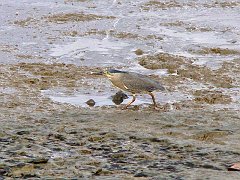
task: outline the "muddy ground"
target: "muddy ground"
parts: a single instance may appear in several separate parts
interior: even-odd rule
[[[203,173],[210,178],[224,177],[235,178],[239,176],[238,172],[228,172],[227,167],[233,163],[240,160],[239,141],[239,124],[240,118],[238,110],[229,108],[214,108],[214,104],[224,106],[233,102],[230,96],[220,91],[206,90],[193,91],[194,99],[171,104],[159,104],[159,110],[139,105],[132,106],[129,110],[122,111],[120,106],[112,106],[85,108],[78,107],[68,104],[57,103],[46,97],[41,95],[41,90],[56,87],[64,87],[71,92],[79,86],[78,81],[82,78],[101,78],[84,72],[89,71],[97,71],[98,68],[77,67],[73,65],[55,64],[50,65],[42,64],[18,64],[1,66],[1,102],[1,130],[0,134],[1,148],[1,178],[89,178],[132,179],[141,177],[145,179],[153,178],[158,179],[165,178],[169,179],[202,178]],[[168,80],[164,79],[166,86]]]
[[[5,14],[0,19],[0,101],[0,179],[28,178],[33,179],[200,179],[240,179],[240,172],[228,171],[229,165],[240,161],[240,95],[239,23],[239,2],[195,1],[135,1],[137,2],[76,0],[56,1],[57,2],[32,0],[28,2],[0,2],[0,9]],[[124,103],[119,105],[109,105],[110,99],[117,91],[104,76],[94,74],[106,68],[113,68],[140,72],[162,83],[168,91],[157,93],[158,109],[153,109],[146,96],[139,96],[141,100],[126,110],[120,110]],[[86,106],[83,95],[96,101],[96,105],[92,107]],[[64,97],[76,97],[74,102],[58,100]],[[221,12],[226,13],[218,24]],[[203,13],[213,17],[209,21]],[[100,105],[100,99],[104,99]]]

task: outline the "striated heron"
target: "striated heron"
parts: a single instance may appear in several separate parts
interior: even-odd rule
[[[147,76],[137,73],[131,72],[121,71],[113,69],[109,69],[111,70],[104,71],[104,75],[107,76],[114,86],[121,89],[121,90],[126,91],[132,93],[133,97],[133,99],[122,109],[127,109],[136,99],[136,94],[140,94],[145,93],[150,95],[152,99],[154,107],[156,107],[157,106],[154,95],[152,92],[156,90],[159,90],[164,91],[165,89],[160,83],[156,81],[151,79]]]

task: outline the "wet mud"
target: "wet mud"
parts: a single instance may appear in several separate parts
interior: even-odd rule
[[[30,0],[29,2],[8,1],[0,3],[0,9],[4,17],[0,17],[0,151],[0,179],[173,179],[239,179],[239,172],[228,172],[228,167],[240,160],[239,138],[240,108],[240,98],[239,19],[239,11],[240,5],[238,1],[154,1],[150,0],[136,1],[91,1],[87,0],[41,1]],[[126,110],[121,109],[132,97],[128,92],[119,92],[100,72],[110,68],[138,72],[162,83],[166,88],[166,92],[154,92],[158,108],[153,108],[150,95],[137,95],[137,100]]]

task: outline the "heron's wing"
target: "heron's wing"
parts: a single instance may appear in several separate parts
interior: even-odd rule
[[[135,93],[144,92],[151,92],[155,90],[164,90],[165,88],[158,82],[151,79],[147,76],[142,75],[137,73],[133,73],[129,72],[124,74],[123,75],[122,81],[126,88],[131,92],[137,92]]]

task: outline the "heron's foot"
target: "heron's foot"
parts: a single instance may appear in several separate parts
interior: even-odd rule
[[[137,105],[133,105],[135,106],[125,106],[121,109],[124,110],[129,109],[130,110],[137,111],[141,108]]]
[[[126,105],[122,107],[122,110],[124,110],[128,109],[129,106]]]
[[[150,105],[151,108],[155,110],[160,111],[161,110],[161,106],[160,108],[157,104],[152,104],[154,105]]]

